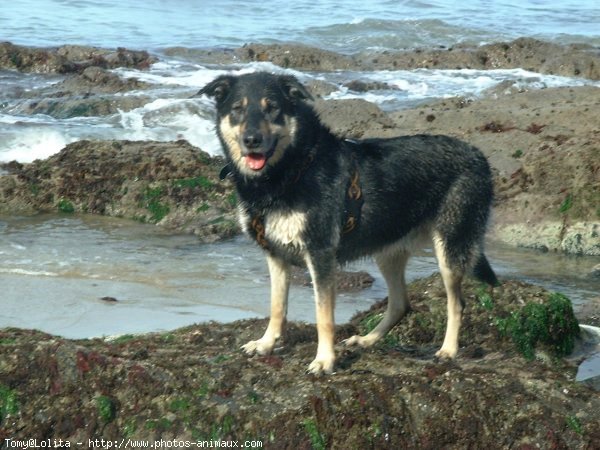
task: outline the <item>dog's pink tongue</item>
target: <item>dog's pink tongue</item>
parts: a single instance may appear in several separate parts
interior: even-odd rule
[[[257,171],[262,169],[265,165],[267,160],[266,155],[258,153],[251,153],[245,156],[246,163],[250,169]]]

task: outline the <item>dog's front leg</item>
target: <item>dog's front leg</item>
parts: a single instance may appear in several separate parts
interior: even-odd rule
[[[271,281],[271,312],[268,326],[262,338],[249,342],[241,347],[246,353],[251,355],[256,353],[262,355],[271,353],[274,347],[276,340],[281,337],[284,323],[286,319],[287,311],[287,307],[290,279],[290,265],[281,259],[270,255],[267,258]]]
[[[318,335],[318,344],[316,357],[309,366],[308,372],[313,374],[332,373],[335,361],[334,342],[335,327],[334,314],[336,284],[335,280],[336,262],[333,252],[320,253],[308,256],[306,261],[312,278],[315,296],[317,329]]]

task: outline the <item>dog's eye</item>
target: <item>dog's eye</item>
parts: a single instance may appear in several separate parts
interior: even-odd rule
[[[239,102],[235,102],[231,107],[231,115],[235,118],[239,118],[243,115],[244,111],[244,106],[243,104],[240,100]]]
[[[266,114],[273,118],[277,117],[279,113],[280,110],[279,105],[275,102],[271,101],[267,101],[265,105],[264,112]]]

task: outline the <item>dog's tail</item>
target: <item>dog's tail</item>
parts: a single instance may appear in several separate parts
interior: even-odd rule
[[[473,267],[473,275],[478,279],[492,286],[499,286],[500,284],[496,276],[487,259],[483,253],[480,253]]]

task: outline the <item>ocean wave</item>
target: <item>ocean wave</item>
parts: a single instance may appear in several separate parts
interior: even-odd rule
[[[600,87],[600,82],[594,82],[589,80],[541,74],[521,69],[481,70],[467,69],[446,70],[433,69],[408,70],[344,73],[343,78],[383,83],[391,88],[364,92],[355,92],[341,84],[338,90],[325,97],[327,99],[353,99],[360,98],[377,104],[385,110],[401,109],[410,105],[417,101],[424,101],[438,98],[461,97],[474,98],[483,95],[486,91],[506,82],[512,82],[515,87],[522,90],[533,89],[542,89],[554,87],[591,85]]]
[[[214,119],[206,113],[209,107],[200,108],[201,100],[193,99],[157,99],[139,108],[126,112],[120,111],[119,121],[123,138],[133,140],[145,140],[168,141],[183,139],[212,155],[220,155],[222,151],[214,130]]]
[[[368,18],[349,22],[316,27],[310,27],[304,31],[304,38],[313,45],[346,53],[354,53],[371,50],[388,50],[411,49],[422,47],[447,47],[460,43],[478,44],[484,42],[488,42],[498,36],[485,30],[454,25],[438,19],[416,20],[412,19],[390,20]]]
[[[15,160],[21,162],[31,162],[36,159],[44,159],[58,152],[69,143],[77,139],[60,130],[53,129],[42,126],[30,126],[25,129],[16,131],[15,129],[8,130],[0,126],[0,136],[4,136],[4,142],[0,147],[0,162],[6,162]]]
[[[4,268],[0,267],[0,273],[31,276],[50,277],[56,277],[61,275],[53,272],[28,269],[14,268]]]

